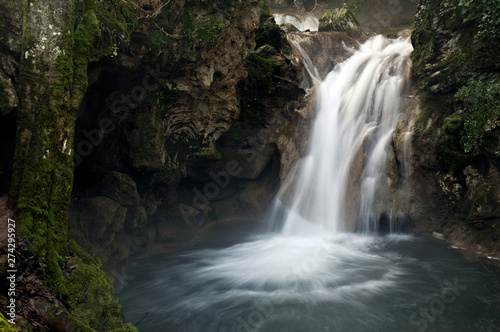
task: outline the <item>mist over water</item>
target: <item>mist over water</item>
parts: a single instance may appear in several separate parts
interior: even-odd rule
[[[138,322],[140,331],[298,331],[493,331],[499,322],[495,307],[500,301],[491,290],[498,286],[498,279],[474,263],[466,262],[458,251],[445,247],[437,241],[402,235],[379,236],[344,232],[355,229],[352,220],[360,221],[359,229],[366,231],[374,229],[378,205],[377,188],[388,182],[385,169],[388,157],[387,149],[401,112],[401,100],[408,73],[408,58],[412,50],[408,40],[391,40],[378,36],[369,40],[349,59],[335,68],[322,82],[317,76],[317,114],[309,144],[309,152],[292,175],[285,182],[275,202],[272,216],[276,231],[244,237],[228,233],[222,228],[209,236],[214,241],[232,239],[231,244],[220,247],[211,245],[174,254],[151,257],[127,268],[129,278],[118,295],[127,321]],[[353,181],[360,184],[356,192],[356,216],[350,216],[346,207],[349,184]],[[352,168],[360,168],[356,181],[352,179]]]

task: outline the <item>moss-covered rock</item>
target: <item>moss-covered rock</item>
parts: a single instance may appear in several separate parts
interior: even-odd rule
[[[484,10],[475,6],[471,6],[457,0],[436,1],[432,0],[425,0],[420,3],[416,16],[414,29],[412,33],[412,42],[414,46],[412,72],[417,79],[422,89],[434,93],[454,93],[472,77],[489,76],[493,73],[499,73],[500,65],[495,59],[500,56],[500,51],[494,45],[495,29],[500,31],[500,26],[491,27],[490,35],[481,34],[483,23],[481,17],[487,14]],[[476,13],[477,10],[483,10],[484,13]]]
[[[258,125],[265,125],[271,116],[266,105],[263,105],[263,93],[269,93],[272,80],[272,75],[276,67],[279,67],[279,61],[284,61],[278,57],[276,49],[269,45],[264,45],[249,56],[247,60],[246,67],[248,74],[247,78],[239,85],[240,97],[240,104],[241,112],[240,119],[244,121],[250,121]]]
[[[0,313],[0,330],[3,332],[16,332],[17,330],[9,324],[6,318]]]
[[[460,133],[460,131],[463,127],[464,121],[464,117],[462,113],[460,112],[461,113],[456,113],[445,118],[443,124],[446,133],[454,135]]]
[[[419,109],[423,111],[416,117],[413,150],[415,160],[412,165],[416,181],[420,182],[424,179],[429,182],[425,186],[415,183],[415,188],[423,188],[434,197],[419,206],[425,206],[426,212],[415,217],[421,228],[447,232],[459,232],[472,243],[479,241],[491,251],[500,249],[499,232],[495,230],[495,221],[500,215],[498,207],[499,193],[497,164],[499,159],[496,154],[500,133],[497,128],[497,117],[493,101],[498,99],[494,79],[500,75],[498,59],[500,52],[494,40],[500,29],[500,25],[489,20],[496,15],[492,6],[484,6],[485,1],[431,0],[422,0],[419,4],[413,32],[411,37],[414,48],[412,56],[412,75],[419,89]],[[445,221],[451,217],[454,221],[454,227]],[[429,215],[440,217],[429,220]]]
[[[68,305],[78,318],[94,330],[104,330],[137,331],[137,329],[129,324],[124,325],[122,319],[121,308],[113,295],[112,282],[110,277],[105,273],[99,260],[87,254],[77,245],[75,241],[70,241],[69,246],[70,252],[74,255],[68,257],[64,264],[71,270],[71,272],[65,283],[68,293]]]

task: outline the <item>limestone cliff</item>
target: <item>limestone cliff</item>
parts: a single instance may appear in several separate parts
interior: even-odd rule
[[[493,105],[488,120],[481,122],[480,117],[481,112],[489,112],[474,109],[470,99],[479,98],[478,91],[471,88],[471,79],[480,81],[479,85],[484,87],[481,104],[487,103],[488,99],[495,100],[491,105],[498,103],[498,94],[495,90],[495,78],[499,78],[500,70],[498,59],[500,54],[497,45],[497,39],[500,33],[498,5],[490,6],[486,2],[448,1],[423,0],[419,3],[412,39],[414,48],[412,74],[418,92],[414,91],[409,94],[418,93],[418,104],[415,108],[414,118],[402,123],[395,139],[396,149],[402,154],[406,131],[401,129],[411,125],[412,149],[409,159],[409,191],[413,192],[408,198],[411,208],[410,215],[415,220],[418,230],[428,233],[440,232],[451,242],[480,251],[500,253],[500,194],[498,146],[500,136],[497,127],[498,115],[493,112]],[[461,88],[462,92],[456,95]]]

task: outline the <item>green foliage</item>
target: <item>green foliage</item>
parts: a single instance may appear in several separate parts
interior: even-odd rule
[[[127,2],[114,0],[104,0],[98,2],[97,18],[99,19],[101,29],[103,36],[116,43],[119,43],[126,37],[122,34],[127,34],[128,38],[128,30],[127,25],[136,23],[136,16],[131,14],[132,8],[127,7]]]
[[[483,17],[492,17],[488,12],[494,10],[479,6],[480,1],[474,1],[475,5],[469,4],[463,0],[447,0],[443,1],[431,0],[422,0],[416,18],[411,38],[414,49],[412,56],[412,74],[418,79],[421,89],[425,90],[434,87],[433,93],[448,94],[454,94],[461,86],[466,85],[466,79],[484,77],[486,73],[498,72],[500,66],[498,60],[500,56],[500,49],[497,45],[499,26],[490,24],[488,30],[483,29],[486,25],[482,23]],[[436,27],[445,25],[453,39],[450,43],[450,50],[442,55],[443,41],[436,32]],[[495,0],[498,4],[500,0]]]
[[[221,32],[225,26],[225,22],[219,18],[213,17],[208,21],[204,23],[198,23],[194,20],[192,12],[194,10],[191,8],[184,11],[182,20],[183,26],[181,31],[182,35],[186,36],[189,40],[193,42],[197,42],[203,46],[208,43],[212,43],[216,41],[220,36]]]
[[[102,0],[100,1],[95,1],[95,14],[98,21],[101,36],[95,48],[95,49],[101,52],[96,52],[97,58],[101,55],[115,55],[118,48],[128,46],[130,42],[130,32],[138,23],[138,19],[139,15],[137,7],[133,6],[129,1],[111,0]]]
[[[223,28],[225,27],[225,24],[222,20],[214,19],[208,22],[207,22],[200,27],[197,31],[198,40],[201,45],[203,45],[217,41]]]
[[[359,24],[354,14],[349,9],[345,8],[337,8],[333,10],[329,10],[324,13],[319,20],[320,30],[346,31],[353,25],[358,26]]]
[[[478,30],[476,36],[479,39],[488,39],[493,40],[500,37],[500,0],[446,0],[439,2],[438,8],[437,8],[439,16],[446,19],[448,28],[456,28],[463,24],[472,23],[477,26]]]
[[[500,79],[494,79],[485,83],[472,79],[456,93],[455,97],[464,104],[466,117],[463,128],[461,141],[465,152],[468,153],[481,147],[484,142],[485,134],[493,128],[495,122],[499,119],[500,115],[500,83]]]
[[[485,38],[495,40],[500,36],[500,0],[460,0],[459,2],[464,22],[477,21],[479,29],[478,36],[480,38]]]

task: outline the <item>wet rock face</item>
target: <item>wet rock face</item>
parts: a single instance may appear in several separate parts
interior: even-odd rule
[[[270,204],[281,175],[288,170],[299,156],[297,138],[304,120],[303,111],[295,112],[305,93],[300,85],[303,79],[302,66],[291,54],[291,48],[279,28],[259,1],[235,2],[232,8],[221,9],[218,2],[198,8],[179,1],[171,3],[157,17],[158,21],[169,19],[169,33],[188,36],[167,38],[169,43],[158,50],[154,43],[155,28],[140,26],[132,34],[130,50],[118,54],[113,60],[96,63],[89,68],[89,88],[78,116],[75,145],[75,186],[70,217],[70,235],[88,251],[101,257],[104,262],[116,263],[140,248],[159,243],[170,245],[189,243],[203,226],[209,222],[255,216]],[[209,37],[199,34],[202,29],[214,32]],[[188,28],[190,23],[198,26],[191,33]],[[173,18],[171,12],[175,8],[179,14]]]
[[[469,153],[465,153],[461,138],[463,134],[464,114],[462,107],[454,97],[458,89],[466,84],[469,79],[487,80],[498,75],[500,71],[498,65],[498,49],[491,49],[491,43],[485,39],[477,38],[478,22],[472,21],[463,22],[463,8],[453,5],[443,12],[443,2],[431,0],[421,1],[412,35],[412,42],[414,47],[412,73],[418,92],[410,92],[418,95],[418,104],[414,109],[411,130],[411,156],[409,160],[411,171],[406,175],[410,185],[405,195],[409,198],[410,213],[419,231],[430,233],[434,231],[444,234],[445,238],[465,246],[481,244],[484,250],[498,253],[500,247],[498,226],[500,218],[499,204],[498,159],[493,152],[486,149]],[[395,142],[403,140],[403,132],[396,132]],[[499,132],[494,130],[489,134],[498,142]],[[397,152],[401,149],[402,144],[396,144]]]

